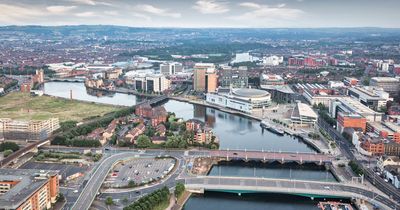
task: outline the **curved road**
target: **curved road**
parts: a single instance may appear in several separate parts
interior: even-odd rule
[[[181,156],[184,155],[184,151],[173,151],[169,152],[161,151],[149,151],[145,153],[132,152],[126,152],[118,151],[122,153],[114,154],[103,159],[98,163],[96,168],[88,175],[90,178],[81,192],[77,200],[72,207],[71,210],[85,210],[89,209],[97,194],[102,184],[106,178],[113,165],[117,162],[125,159],[134,157],[138,155],[152,156],[165,155],[169,155],[174,157],[178,159],[176,171],[160,184],[151,186],[142,190],[143,191],[141,194],[149,193],[158,188],[165,186],[171,187],[175,186],[175,180],[178,176],[182,169],[182,160]],[[102,196],[108,196],[112,194],[113,197],[118,196],[119,198],[130,197],[135,194],[137,190],[133,190],[131,191],[111,193],[106,193],[102,194]]]

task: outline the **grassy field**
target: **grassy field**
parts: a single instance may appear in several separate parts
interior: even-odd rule
[[[0,118],[22,119],[26,120],[30,119],[35,120],[42,120],[54,117],[60,118],[60,122],[70,120],[74,120],[79,122],[85,119],[96,116],[101,116],[112,111],[118,110],[119,108],[111,106],[88,103],[50,97],[49,96],[31,97],[29,93],[20,93],[14,92],[0,98]]]

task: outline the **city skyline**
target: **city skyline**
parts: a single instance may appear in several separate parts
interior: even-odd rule
[[[70,25],[115,25],[139,27],[171,27],[194,28],[280,28],[308,28],[331,27],[369,27],[400,28],[398,20],[400,16],[395,10],[400,6],[400,2],[395,0],[387,0],[383,5],[381,1],[373,0],[353,0],[349,1],[341,0],[334,1],[322,0],[235,0],[231,1],[219,0],[205,0],[171,1],[153,0],[147,1],[141,0],[137,1],[121,0],[39,0],[34,2],[27,0],[12,1],[4,0],[0,5],[0,25],[45,25],[49,26]]]

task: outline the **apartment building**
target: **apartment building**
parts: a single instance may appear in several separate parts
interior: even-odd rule
[[[2,133],[5,139],[14,140],[41,140],[45,139],[53,133],[56,130],[60,127],[58,118],[51,118],[47,120],[41,120],[43,121],[35,120],[26,121],[18,120],[13,120],[9,118],[0,118],[0,133]]]
[[[59,178],[58,171],[48,171],[28,169],[0,169],[0,203],[1,209],[31,210],[44,209],[50,209],[52,204],[56,202],[57,195],[59,194]]]

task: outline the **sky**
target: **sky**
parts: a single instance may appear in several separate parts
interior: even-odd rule
[[[195,28],[220,27],[249,28],[303,28],[334,27],[373,27],[400,28],[400,0],[0,0],[0,25],[98,25],[113,25],[143,27],[174,27]]]

